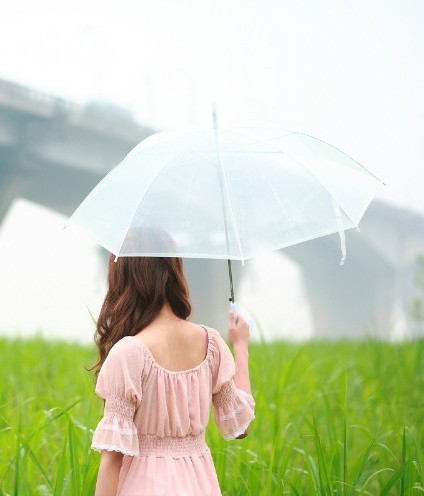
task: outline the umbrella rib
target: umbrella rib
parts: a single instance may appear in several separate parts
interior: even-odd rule
[[[296,134],[307,137],[320,142],[324,144],[333,148],[354,162],[364,171],[372,176],[377,180],[385,185],[385,183],[373,173],[365,167],[350,156],[335,146],[330,144],[325,141],[315,137],[308,134],[297,131],[288,132],[279,138],[284,139],[289,136]],[[256,138],[255,137],[256,143],[254,140],[253,144],[258,143],[262,143],[269,146],[273,146],[275,148],[280,152],[282,152],[280,148],[266,141]],[[243,135],[245,136],[249,136],[248,132]],[[273,153],[271,152],[257,152],[260,153]],[[245,129],[244,127],[240,129]]]
[[[126,229],[122,240],[120,244],[119,249],[115,255],[115,262],[119,256],[119,253],[122,248],[124,242],[127,235],[128,229],[130,228],[136,214],[147,194],[148,194],[159,177],[174,159],[181,155],[184,151],[192,145],[191,143],[183,147],[177,154],[173,156],[168,159],[157,173],[153,179],[150,183],[136,207],[130,219],[127,229]]]
[[[222,177],[223,183],[223,188],[226,194],[228,203],[230,208],[230,216],[234,227],[236,240],[240,255],[241,260],[244,260],[243,256],[243,252],[239,235],[238,228],[231,197],[230,190],[224,166],[224,162],[222,157],[218,134],[219,128],[214,129],[215,136],[215,140],[218,156],[219,165]],[[228,236],[228,230],[226,221],[225,210],[225,203],[223,203],[224,217],[224,222],[226,231],[227,251],[229,253]]]
[[[281,152],[291,159],[297,164],[301,167],[320,184],[327,192],[330,196],[332,200],[337,206],[339,208],[340,208],[349,219],[352,223],[354,225],[357,227],[356,223],[353,220],[347,213],[339,204],[336,200],[334,196],[320,179],[315,176],[310,170],[292,156],[291,155],[286,153],[287,152]]]
[[[361,164],[344,152],[338,148],[330,144],[325,141],[310,135],[306,134],[307,133],[296,132],[295,134],[306,136],[314,140],[318,141],[335,149],[342,154],[348,158],[353,161],[366,172],[372,176],[378,181],[383,183],[383,185],[387,185],[385,183],[373,173]]]
[[[353,220],[345,211],[339,204],[334,197],[334,196],[318,177],[305,166],[291,155],[277,146],[271,143],[267,143],[262,140],[257,140],[275,148],[281,153],[285,155],[292,160],[303,169],[321,185],[326,191],[330,196],[334,202],[344,213],[349,219],[353,225],[357,227],[356,223]],[[300,132],[296,134],[301,134]],[[364,168],[366,171],[368,169]]]

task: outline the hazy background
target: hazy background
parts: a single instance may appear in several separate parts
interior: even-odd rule
[[[373,254],[358,250],[357,261],[388,259],[381,285],[393,284],[393,294],[381,308],[382,325],[377,335],[392,338],[413,336],[405,308],[412,295],[412,261],[424,248],[424,232],[421,221],[424,214],[424,95],[424,4],[420,0],[399,2],[266,1],[231,1],[197,2],[181,1],[63,2],[17,0],[3,7],[0,22],[0,78],[83,107],[94,103],[114,115],[120,106],[146,129],[154,130],[211,125],[210,110],[212,100],[217,103],[220,125],[266,124],[305,132],[333,144],[363,164],[388,184],[377,200],[385,206],[368,226],[369,239],[383,240]],[[103,261],[95,247],[63,240],[60,231],[67,217],[19,195],[8,210],[0,229],[0,329],[7,333],[29,333],[42,328],[46,334],[91,340],[92,326],[86,306],[96,315],[105,290]],[[318,301],[317,276],[313,285],[305,285],[305,273],[314,272],[306,263],[310,254],[288,257],[274,253],[248,263],[239,282],[239,301],[262,320],[269,336],[309,337],[315,335],[317,314],[309,302]],[[361,310],[359,282],[356,292],[333,306]],[[327,292],[340,292],[335,281],[320,274]],[[377,319],[365,315],[358,325],[358,336]],[[387,255],[400,238],[413,240]],[[226,312],[226,293],[216,308]],[[0,161],[0,185],[6,167]],[[351,255],[348,237],[348,261]]]

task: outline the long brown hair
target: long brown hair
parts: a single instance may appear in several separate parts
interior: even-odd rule
[[[98,318],[95,336],[95,342],[98,348],[99,360],[93,367],[96,379],[99,371],[112,346],[125,336],[135,335],[150,324],[158,315],[165,304],[169,304],[174,314],[183,319],[187,319],[191,312],[188,287],[183,271],[182,259],[173,257],[121,257],[115,262],[115,256],[111,255],[109,261],[108,284],[108,290]]]

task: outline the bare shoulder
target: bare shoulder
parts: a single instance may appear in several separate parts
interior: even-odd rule
[[[205,329],[201,326],[192,322],[180,320],[179,322],[175,322],[163,323],[158,325],[152,324],[133,337],[143,342],[148,348],[156,361],[165,368],[172,370],[185,370],[197,366],[205,359],[206,341]]]
[[[205,330],[211,330],[208,327],[203,325],[194,323],[189,321],[186,321],[185,326],[185,331],[188,332],[192,333],[194,335],[204,336],[205,334]]]

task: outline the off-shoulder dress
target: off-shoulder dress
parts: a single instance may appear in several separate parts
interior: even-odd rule
[[[92,449],[118,451],[124,454],[117,494],[123,496],[217,496],[221,494],[216,472],[209,448],[204,439],[212,403],[215,422],[225,439],[234,439],[244,433],[254,417],[255,402],[253,396],[237,388],[234,382],[235,366],[234,359],[225,341],[215,329],[202,326],[205,330],[207,341],[206,357],[196,368],[180,371],[172,371],[164,368],[157,363],[146,345],[139,339],[129,336],[124,337],[112,347],[99,373],[95,393],[105,401],[104,414],[93,434]]]

